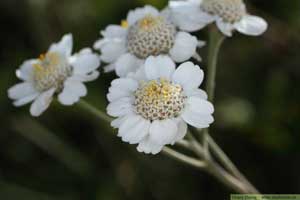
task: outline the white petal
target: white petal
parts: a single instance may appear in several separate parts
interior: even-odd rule
[[[105,73],[108,73],[114,71],[116,67],[115,68],[115,63],[110,63],[112,64],[109,64],[103,67]]]
[[[217,21],[217,25],[220,31],[225,35],[229,37],[233,36],[232,35],[232,31],[234,30],[234,26],[230,23],[228,23],[224,22],[220,17]]]
[[[127,35],[127,29],[122,27],[123,26],[117,25],[111,25],[107,26],[105,30],[101,32],[102,36],[106,38],[125,38]]]
[[[126,117],[128,116],[122,116],[124,117],[120,117],[116,119],[111,122],[111,126],[114,128],[119,128],[121,125],[127,118]]]
[[[170,4],[172,12],[172,18],[174,22],[180,29],[185,31],[192,32],[197,31],[203,28],[208,24],[214,21],[215,17],[206,13],[202,11],[198,5],[193,4],[189,4],[177,6]]]
[[[177,83],[181,85],[186,93],[189,93],[189,91],[194,90],[198,88],[202,82],[204,77],[204,73],[203,72],[198,65],[195,65],[191,62],[187,62],[182,64],[176,69],[172,79],[174,83]]]
[[[37,60],[35,59],[30,59],[32,60],[28,60],[24,62],[16,72],[16,76],[20,79],[24,81],[31,81],[33,77],[33,65],[37,63]]]
[[[126,97],[124,97],[110,103],[107,107],[107,112],[110,116],[115,117],[120,117],[132,112],[133,109],[132,106],[133,101],[132,98]]]
[[[172,74],[174,73],[175,69],[175,64],[170,57],[166,56],[159,56],[155,57],[151,56],[145,60],[145,72],[148,79],[151,80],[162,78],[164,78],[168,80],[170,80]]]
[[[148,80],[147,79],[147,78],[145,70],[145,65],[143,65],[135,72],[129,73],[128,76],[129,77],[139,82],[142,81]]]
[[[177,127],[178,125],[178,130],[176,134],[176,136],[172,142],[171,144],[174,144],[179,141],[183,139],[185,136],[187,132],[187,125],[185,121],[184,121],[180,118],[179,120],[178,118]]]
[[[120,56],[127,52],[126,43],[125,39],[109,39],[101,46],[100,51],[101,49],[101,60],[102,60],[107,63],[111,63],[116,61]]]
[[[71,55],[73,47],[73,38],[72,34],[67,34],[65,35],[64,35],[60,42],[52,44],[49,49],[48,52],[57,52],[64,56],[69,57]]]
[[[187,101],[183,112],[181,116],[187,123],[195,127],[200,128],[207,128],[214,120],[211,114],[214,112],[214,108],[212,104],[209,102],[203,99],[196,97],[189,97]]]
[[[199,97],[199,98],[207,100],[208,99],[208,95],[207,94],[204,90],[200,89],[193,89],[195,90],[191,90],[187,93],[185,94],[188,96],[192,96]]]
[[[14,106],[18,107],[22,106],[31,102],[39,96],[39,93],[35,93],[35,94],[30,95],[19,99],[13,102]]]
[[[111,83],[111,87],[109,88],[109,92],[107,96],[108,100],[111,102],[123,97],[127,97],[131,96],[134,91],[139,87],[138,82],[132,79],[128,78],[119,78],[121,79],[116,79]]]
[[[154,155],[160,152],[162,149],[164,145],[160,145],[152,142],[149,138],[150,137],[146,137],[145,139],[141,141],[137,147],[137,150],[142,153],[150,154],[150,153]]]
[[[123,55],[116,61],[115,66],[116,74],[120,77],[124,77],[128,75],[131,72],[136,72],[136,71],[143,63],[144,62],[133,55],[129,53]]]
[[[88,82],[96,80],[99,76],[101,74],[97,71],[94,71],[88,74],[78,74],[74,75],[71,77],[69,79],[81,82]]]
[[[30,108],[30,112],[32,116],[37,117],[41,115],[49,106],[52,101],[53,97],[54,94],[56,89],[54,88],[52,88],[45,92],[44,92],[38,96],[36,100],[33,103]]]
[[[147,5],[141,8],[136,8],[136,9],[129,12],[127,17],[127,21],[129,25],[133,25],[134,24],[139,20],[146,16],[146,15],[150,15],[155,16],[159,15],[159,11],[155,8],[153,6]]]
[[[15,99],[15,100],[23,98],[27,96],[29,96],[38,93],[38,91],[33,87],[32,83],[27,82],[23,82],[15,85],[8,90],[8,97],[11,99]]]
[[[73,59],[71,64],[73,67],[73,73],[76,74],[85,75],[97,69],[100,65],[100,59],[98,55],[97,54],[89,53],[80,53],[78,54],[73,56]]]
[[[72,78],[70,78],[65,81],[63,91],[58,95],[58,99],[61,104],[64,105],[68,105],[68,106],[72,105],[80,100],[80,97],[83,97],[87,95],[87,90],[85,86],[82,82],[76,80],[72,80]]]
[[[243,17],[241,21],[235,24],[235,28],[240,32],[247,35],[253,36],[257,36],[262,34],[267,30],[268,26],[267,22],[263,19],[259,17],[255,16],[247,15]]]
[[[149,133],[150,121],[147,120],[138,115],[130,115],[132,116],[128,116],[126,120],[122,123],[119,129],[119,136],[123,137],[122,138],[122,141],[127,142],[128,142],[131,144],[136,144],[143,140],[148,134]]]
[[[191,34],[184,32],[178,32],[176,36],[174,45],[170,51],[171,52],[169,52],[172,58],[175,62],[183,62],[190,59],[192,56],[196,54],[197,44],[198,46],[198,41],[196,37],[191,35]]]
[[[171,119],[165,119],[167,120],[163,120],[159,121],[160,120],[153,121],[150,127],[149,134],[150,134],[150,138],[149,139],[155,143],[161,145],[169,144],[173,142],[176,137],[176,134],[178,130],[177,125],[175,121]]]

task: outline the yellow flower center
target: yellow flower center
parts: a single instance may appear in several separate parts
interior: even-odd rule
[[[202,5],[201,3],[201,8],[206,12],[213,15],[216,15],[222,18],[224,22],[231,23],[239,22],[246,13],[246,9],[243,0],[203,0]]]
[[[178,117],[181,111],[184,107],[184,103],[186,98],[183,94],[183,90],[181,86],[177,84],[174,84],[169,81],[164,79],[159,79],[161,80],[156,80],[150,81],[146,83],[144,82],[140,83],[140,87],[135,93],[135,104],[136,112],[142,116],[146,119],[153,121],[154,120],[162,120],[170,118],[174,118]]]
[[[40,91],[45,91],[49,89],[55,87],[57,92],[61,90],[63,86],[63,82],[71,75],[71,68],[68,64],[66,58],[55,52],[48,52],[50,53],[40,55],[40,56],[37,63],[33,65],[34,69],[33,72],[33,76],[35,84],[36,89]]]
[[[126,28],[128,28],[129,24],[128,26],[128,21],[126,20],[122,20],[121,23],[121,27]]]

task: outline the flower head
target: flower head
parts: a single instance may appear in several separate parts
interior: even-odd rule
[[[52,44],[47,53],[39,55],[39,58],[25,61],[16,72],[17,77],[24,82],[22,82],[12,87],[8,90],[8,96],[14,101],[14,106],[22,106],[33,101],[30,111],[33,116],[39,116],[47,109],[53,99],[53,95],[57,94],[59,102],[65,105],[72,105],[78,101],[79,99],[87,94],[87,90],[83,82],[95,80],[99,75],[97,69],[100,64],[100,58],[89,49],[84,49],[77,54],[71,55],[73,43],[73,39],[71,34],[66,34],[59,43]]]
[[[260,35],[266,31],[268,25],[265,20],[259,17],[253,16],[248,14],[247,10],[243,0],[182,0],[184,1],[176,0],[171,0],[169,4],[172,11],[172,17],[174,22],[180,27],[184,30],[189,31],[196,31],[201,29],[207,25],[215,21],[217,25],[221,32],[227,36],[231,37],[234,29],[244,34],[249,35],[256,36]]]
[[[214,109],[213,105],[206,100],[207,96],[205,92],[198,88],[203,80],[203,72],[199,67],[190,62],[186,62],[182,64],[175,70],[175,63],[167,56],[159,56],[155,57],[151,56],[146,60],[144,65],[135,73],[130,73],[127,77],[114,80],[111,84],[107,97],[110,102],[106,110],[110,116],[117,117],[112,123],[113,127],[118,128],[118,135],[125,142],[132,144],[138,144],[137,149],[140,152],[156,154],[160,152],[165,145],[171,144],[171,145],[184,138],[187,131],[187,124],[199,128],[207,128],[214,120],[212,116]]]
[[[150,56],[167,55],[171,57],[174,62],[183,62],[188,60],[193,57],[200,59],[200,58],[196,51],[197,47],[201,47],[205,44],[197,40],[197,38],[188,33],[183,31],[179,31],[172,21],[168,9],[161,12],[151,6],[144,6],[146,7],[136,9],[128,13],[127,19],[122,21],[120,25],[111,25],[106,28],[106,30],[101,32],[103,37],[95,43],[94,48],[100,50],[102,54],[101,57],[103,61],[109,64],[105,69],[109,71],[115,70],[118,76],[125,77],[129,72],[134,72],[142,65],[146,58]]]

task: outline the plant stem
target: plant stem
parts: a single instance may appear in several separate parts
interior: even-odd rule
[[[79,106],[87,111],[91,113],[100,119],[108,123],[112,123],[111,122],[113,119],[107,115],[107,114],[96,108],[94,106],[83,100],[80,100],[78,103]]]
[[[238,169],[225,153],[214,140],[209,134],[208,137],[208,142],[215,154],[220,160],[220,161],[228,171],[229,171],[235,176],[242,180],[242,181],[246,183],[253,193],[259,194],[259,192],[246,178]]]
[[[208,155],[210,155],[209,151],[209,147],[212,149],[217,157],[227,170],[243,184],[243,188],[239,187],[237,183],[230,184],[231,180],[229,178],[227,181],[227,185],[232,186],[231,188],[241,193],[259,193],[257,189],[252,185],[238,169],[224,152],[217,144],[209,134],[209,129],[206,129],[200,132],[203,134],[203,145],[206,159]],[[218,57],[221,46],[225,38],[219,31],[214,28],[213,27],[210,31],[209,39],[208,68],[207,72],[206,89],[208,96],[208,100],[213,103],[214,102],[216,81],[217,65]],[[220,180],[224,182],[226,180],[222,180],[222,177],[226,179],[226,176],[222,172],[223,168],[219,167],[213,168],[217,165],[210,163],[210,159],[208,161],[210,167],[209,172]]]
[[[215,84],[217,69],[217,64],[220,48],[222,44],[225,39],[225,36],[223,35],[218,31],[214,29],[211,29],[209,37],[208,64],[207,76],[206,85],[206,89],[208,96],[208,100],[211,102],[215,101],[214,100],[215,92],[215,88],[216,82]]]
[[[203,169],[206,165],[206,163],[194,158],[187,156],[176,151],[168,147],[164,147],[163,149],[163,153],[166,154],[166,155],[186,164],[194,167],[199,169]]]

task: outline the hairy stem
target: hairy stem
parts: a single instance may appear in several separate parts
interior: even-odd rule
[[[215,154],[215,155],[224,166],[226,170],[228,170],[234,177],[238,179],[243,186],[243,188],[239,186],[239,188],[237,183],[229,184],[231,183],[229,179],[225,182],[229,186],[235,186],[230,188],[237,190],[237,192],[244,193],[259,193],[257,189],[252,185],[238,169],[224,152],[217,144],[212,138],[209,134],[209,129],[206,129],[201,132],[203,136],[203,140],[204,154],[205,158],[209,158],[210,153],[209,152],[209,148],[211,148]],[[225,38],[220,32],[212,28],[210,31],[209,43],[208,68],[207,72],[206,89],[208,96],[208,100],[213,103],[215,96],[216,79],[217,69],[217,64],[219,52],[222,44]],[[222,177],[226,178],[222,172],[223,168],[219,167],[214,168],[215,165],[213,163],[209,165],[210,167],[209,172],[222,181]]]

